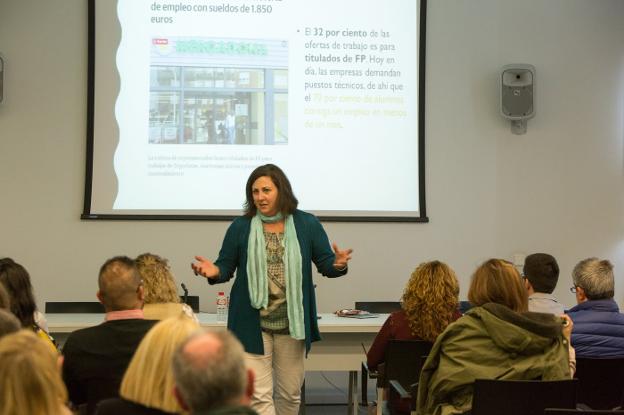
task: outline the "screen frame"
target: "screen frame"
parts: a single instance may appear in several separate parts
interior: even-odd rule
[[[204,215],[158,214],[97,214],[91,212],[93,170],[95,90],[95,37],[96,31],[95,0],[88,0],[88,37],[87,90],[86,157],[83,212],[79,218],[83,220],[154,221],[231,221],[239,215],[230,215],[208,214]],[[419,216],[373,216],[357,215],[347,216],[317,215],[320,220],[331,222],[405,222],[428,223],[429,219],[426,212],[425,147],[425,110],[426,40],[427,0],[417,0],[417,6],[419,25],[418,54],[418,138],[419,210]]]

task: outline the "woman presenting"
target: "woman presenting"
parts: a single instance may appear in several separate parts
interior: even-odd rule
[[[207,278],[210,285],[231,280],[236,270],[237,276],[231,289],[228,328],[240,339],[246,350],[247,365],[252,368],[256,375],[252,408],[262,415],[294,415],[299,411],[300,391],[304,376],[304,354],[310,350],[311,342],[320,340],[317,318],[311,263],[315,264],[319,272],[328,277],[338,277],[347,273],[348,262],[351,258],[352,249],[340,250],[335,243],[332,250],[323,227],[315,216],[297,209],[298,203],[288,179],[279,167],[269,164],[256,168],[251,174],[246,185],[245,215],[235,219],[227,230],[218,258],[214,263],[198,255],[192,266],[195,273]],[[272,381],[275,374],[275,388]]]

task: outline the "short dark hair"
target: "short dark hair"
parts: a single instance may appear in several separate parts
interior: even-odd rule
[[[126,256],[117,256],[107,260],[101,267],[98,279],[99,292],[106,311],[116,311],[132,309],[137,299],[137,291],[142,282],[134,260]]]
[[[537,253],[527,256],[525,259],[523,270],[524,277],[529,281],[535,292],[551,294],[554,290],[557,284],[559,275],[559,267],[554,257],[548,254],[542,253]]]
[[[296,209],[298,205],[298,201],[294,194],[290,183],[284,172],[277,166],[273,164],[267,164],[258,167],[252,172],[247,181],[246,188],[246,201],[244,205],[245,216],[252,217],[256,215],[257,208],[254,203],[252,189],[253,183],[259,178],[265,176],[269,177],[273,182],[278,190],[277,209],[284,215],[292,214]]]

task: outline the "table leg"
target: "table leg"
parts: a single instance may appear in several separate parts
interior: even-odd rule
[[[357,371],[349,371],[349,386],[348,409],[348,415],[357,415],[358,411],[358,405],[357,386],[358,382],[357,381],[357,375],[358,375]]]

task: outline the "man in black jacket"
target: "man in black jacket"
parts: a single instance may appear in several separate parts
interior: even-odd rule
[[[110,258],[102,266],[99,273],[97,298],[104,306],[106,312],[105,321],[99,325],[75,331],[68,338],[63,349],[64,356],[63,377],[67,387],[70,400],[74,406],[86,406],[86,412],[90,414],[94,412],[95,406],[100,400],[117,396],[122,377],[139,343],[156,321],[143,319],[143,288],[141,278],[132,259],[124,256]]]

